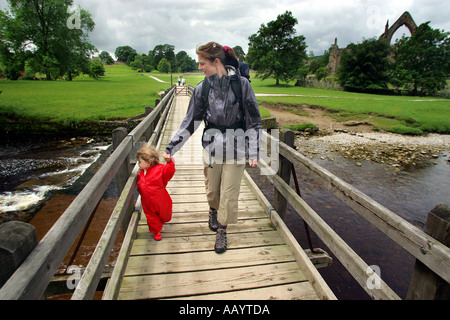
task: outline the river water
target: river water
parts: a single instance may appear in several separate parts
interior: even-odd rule
[[[78,181],[109,147],[108,143],[96,141],[90,138],[78,138],[54,139],[33,137],[26,141],[20,138],[4,137],[0,145],[0,223],[12,219],[17,220],[30,221],[36,212],[51,196],[57,192],[70,189],[74,192],[73,187]]]
[[[100,166],[111,152],[110,142],[88,138],[36,139],[25,142],[21,139],[3,139],[0,145],[0,224],[10,220],[28,221],[36,227],[39,239],[43,237]],[[330,148],[330,143],[320,144],[309,139],[299,139],[297,149],[327,169],[419,228],[423,228],[428,212],[439,203],[449,203],[450,193],[449,183],[450,173],[449,150],[434,150],[435,155],[418,160],[414,165],[402,166],[391,162],[361,157],[348,157],[348,149]],[[415,261],[413,257],[343,203],[301,171],[297,170],[302,196],[305,200],[350,246],[369,265],[377,265],[380,269],[382,278],[401,298],[405,299]],[[333,265],[318,270],[339,299],[370,299],[366,293],[311,230],[311,239],[314,247],[319,247],[331,254],[334,260]],[[93,221],[93,230],[85,239],[93,244],[83,244],[83,249],[72,264],[79,265],[86,264],[117,200],[117,192],[113,181],[106,192]],[[303,248],[308,248],[303,221],[289,205],[286,223]],[[273,188],[257,169],[250,169],[251,175],[269,200],[273,201]],[[62,266],[66,268],[72,249]],[[120,247],[120,236],[116,245]]]
[[[300,152],[329,171],[361,191],[418,228],[423,229],[426,221],[428,212],[440,203],[450,204],[450,136],[445,136],[445,146],[441,146],[441,141],[432,146],[424,144],[412,145],[382,141],[372,145],[366,140],[359,142],[352,141],[351,145],[344,141],[346,136],[334,138],[335,143],[314,138],[296,138],[296,148]],[[341,238],[369,265],[374,265],[379,267],[381,277],[402,299],[406,298],[410,280],[414,268],[415,258],[345,204],[303,172],[297,169],[296,174],[298,178],[302,197]],[[334,262],[330,267],[318,269],[338,299],[370,299],[370,297],[352,277],[345,268],[310,229],[312,243],[314,248],[322,248],[332,256]],[[288,205],[286,223],[303,248],[309,248],[303,221],[292,207]],[[256,169],[252,176],[270,201],[273,202],[273,189],[264,176],[259,176]],[[294,183],[291,178],[291,186],[295,188]]]

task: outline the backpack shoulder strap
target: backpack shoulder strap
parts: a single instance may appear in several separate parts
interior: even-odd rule
[[[204,81],[203,79],[201,98],[202,97],[203,116],[206,121],[206,111],[208,104],[208,97],[210,89],[210,84],[206,77],[205,77]]]
[[[231,82],[232,89],[241,107],[242,108],[243,108],[242,93],[241,81],[240,80],[237,76],[236,78],[238,79],[232,79]]]

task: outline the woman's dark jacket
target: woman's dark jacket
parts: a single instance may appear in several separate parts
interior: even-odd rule
[[[261,117],[254,92],[248,80],[240,75],[239,71],[230,66],[226,66],[228,74],[220,79],[215,75],[207,78],[197,85],[190,100],[187,113],[178,131],[173,137],[165,151],[172,156],[177,152],[200,125],[203,120],[205,121],[205,130],[202,137],[202,146],[211,154],[217,156],[222,153],[223,157],[233,155],[233,159],[242,159],[245,155],[250,159],[259,159],[259,142],[261,126]],[[231,87],[231,80],[240,80],[242,96],[242,104],[238,101]],[[202,100],[202,88],[205,80],[211,84],[207,103]]]

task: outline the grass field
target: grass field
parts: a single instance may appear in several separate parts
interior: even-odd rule
[[[143,113],[145,106],[154,105],[154,100],[158,98],[158,92],[163,91],[170,87],[171,82],[176,82],[178,74],[161,74],[154,72],[144,75],[138,73],[123,65],[114,65],[106,69],[106,76],[96,80],[91,79],[86,76],[80,77],[71,82],[63,81],[0,81],[0,118],[25,118],[29,119],[64,122],[83,121],[94,121],[106,119],[131,117]],[[291,96],[257,96],[258,101],[275,104],[279,103],[291,106],[298,106],[304,104],[319,106],[334,112],[332,116],[338,120],[361,120],[371,122],[377,129],[406,134],[421,134],[425,132],[450,133],[450,99],[375,95],[307,88],[295,87],[293,82],[275,87],[275,80],[260,81],[252,76],[251,82],[256,94],[282,94]],[[205,78],[201,73],[184,74],[187,84],[195,86]],[[151,75],[167,82],[161,83],[147,76]],[[268,116],[268,111],[261,107],[261,115]]]
[[[319,106],[334,112],[331,116],[338,120],[346,121],[351,120],[366,121],[374,125],[376,129],[405,134],[422,134],[423,132],[450,133],[450,99],[426,97],[397,96],[377,95],[297,87],[293,83],[277,87],[274,80],[262,81],[255,79],[251,82],[256,93],[297,95],[295,96],[259,96],[257,101],[272,104],[282,103],[292,107],[304,104]]]
[[[161,83],[133,71],[129,67],[122,65],[115,65],[106,69],[106,76],[97,81],[85,76],[79,77],[70,82],[66,81],[0,81],[0,90],[4,92],[0,96],[0,114],[12,116],[12,115],[29,118],[54,121],[82,121],[89,120],[93,121],[106,119],[131,117],[143,113],[147,105],[154,105],[154,101],[158,98],[158,92],[166,90],[171,84]]]

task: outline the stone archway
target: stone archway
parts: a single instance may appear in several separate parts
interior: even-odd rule
[[[414,34],[417,28],[417,26],[413,19],[411,15],[408,11],[405,11],[400,17],[390,28],[389,25],[389,20],[387,23],[385,28],[385,32],[381,35],[379,39],[386,39],[390,44],[392,39],[392,38],[395,33],[400,27],[404,25],[408,28],[412,35],[413,34]]]
[[[405,11],[391,27],[389,27],[389,20],[388,20],[385,28],[385,32],[378,39],[386,39],[390,44],[393,36],[398,29],[404,25],[408,28],[411,34],[414,34],[417,28],[417,26],[413,19],[411,15],[408,11]],[[330,55],[329,62],[327,66],[328,71],[332,74],[336,74],[336,72],[340,64],[340,61],[342,54],[346,49],[344,48],[342,49],[338,47],[337,43],[337,39],[336,37],[334,45],[330,51]]]

